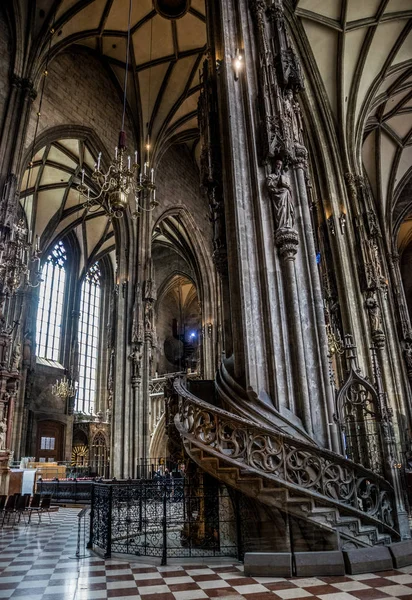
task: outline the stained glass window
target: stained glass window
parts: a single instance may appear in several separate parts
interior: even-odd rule
[[[37,356],[58,361],[59,359],[64,300],[64,292],[66,276],[66,264],[67,258],[65,249],[62,241],[59,241],[53,248],[46,260],[43,266],[42,273],[42,282],[40,286],[39,297],[39,307],[37,315]]]
[[[82,284],[79,327],[79,382],[76,406],[76,410],[88,413],[93,412],[94,408],[96,389],[96,376],[99,336],[100,305],[101,293],[101,273],[97,261],[88,271]]]

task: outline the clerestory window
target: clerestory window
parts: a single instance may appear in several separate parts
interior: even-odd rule
[[[79,381],[76,405],[75,410],[88,413],[92,413],[94,409],[96,390],[96,377],[98,353],[99,335],[100,308],[101,302],[101,271],[97,261],[88,271],[83,281],[81,291],[80,317],[79,324]]]
[[[66,265],[67,257],[65,248],[61,240],[52,249],[45,262],[42,269],[42,281],[39,292],[39,307],[37,315],[37,354],[39,357],[59,361],[63,314],[64,298],[64,292],[66,277]]]

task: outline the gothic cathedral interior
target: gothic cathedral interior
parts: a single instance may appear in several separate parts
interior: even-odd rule
[[[0,493],[9,494],[32,474],[38,486],[65,482],[64,495],[96,481],[111,481],[152,482],[170,476],[178,504],[180,479],[194,481],[194,496],[206,485],[218,500],[216,514],[227,508],[244,517],[237,525],[246,550],[328,550],[389,544],[410,538],[412,462],[412,3],[406,0],[2,0],[0,12]],[[200,526],[190,540],[200,539]]]

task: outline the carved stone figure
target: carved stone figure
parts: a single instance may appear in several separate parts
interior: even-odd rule
[[[21,345],[20,343],[16,343],[12,353],[11,366],[11,371],[15,372],[19,370],[20,361],[21,355]]]
[[[141,283],[136,281],[135,289],[135,293],[133,313],[132,339],[132,342],[136,342],[140,341],[139,334],[141,334],[139,325],[141,320],[141,307],[142,303],[141,292]]]
[[[404,353],[404,358],[406,365],[409,378],[410,377],[412,377],[412,343],[408,342],[405,344]]]
[[[278,116],[272,115],[266,115],[265,119],[266,123],[266,129],[268,140],[268,155],[273,156],[279,151],[283,143]]]
[[[302,126],[300,114],[300,108],[294,98],[293,92],[291,89],[287,89],[285,93],[284,102],[284,110],[285,116],[289,126],[289,129],[293,142],[300,145],[302,141],[302,133],[301,135]]]
[[[368,287],[373,288],[379,288],[383,286],[386,287],[386,282],[382,272],[382,268],[379,253],[378,245],[374,239],[367,239],[365,242],[366,264],[367,281]]]
[[[221,201],[217,196],[215,187],[211,187],[208,191],[209,206],[210,214],[210,220],[213,224],[213,246],[215,250],[224,247],[226,242],[225,241],[224,221],[223,210],[223,205]]]
[[[146,331],[150,331],[152,330],[153,322],[153,310],[152,303],[148,300],[145,304],[145,310],[144,327]]]
[[[273,200],[276,225],[276,229],[293,228],[294,224],[294,209],[292,199],[291,188],[289,179],[282,169],[283,164],[281,160],[277,160],[275,163],[275,169],[273,173],[267,177],[267,186]]]
[[[23,366],[26,367],[30,367],[31,362],[32,350],[32,338],[33,336],[31,330],[27,330],[24,335],[23,350]]]
[[[141,353],[137,347],[138,346],[134,346],[132,353],[128,356],[129,360],[131,360],[132,364],[132,376],[135,377],[140,378],[141,376],[141,360],[142,356]]]
[[[0,450],[5,450],[6,448],[6,441],[7,427],[7,423],[6,418],[3,418],[0,422]]]
[[[375,296],[373,292],[368,292],[365,302],[365,305],[368,311],[371,326],[372,334],[383,334],[382,326],[381,321],[381,313],[379,305]]]
[[[145,300],[153,301],[156,300],[157,294],[155,282],[153,279],[147,279],[145,283]]]

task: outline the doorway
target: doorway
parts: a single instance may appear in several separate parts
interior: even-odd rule
[[[38,462],[57,462],[63,460],[63,435],[64,425],[61,423],[53,421],[41,421],[38,423],[36,452],[36,458]]]

